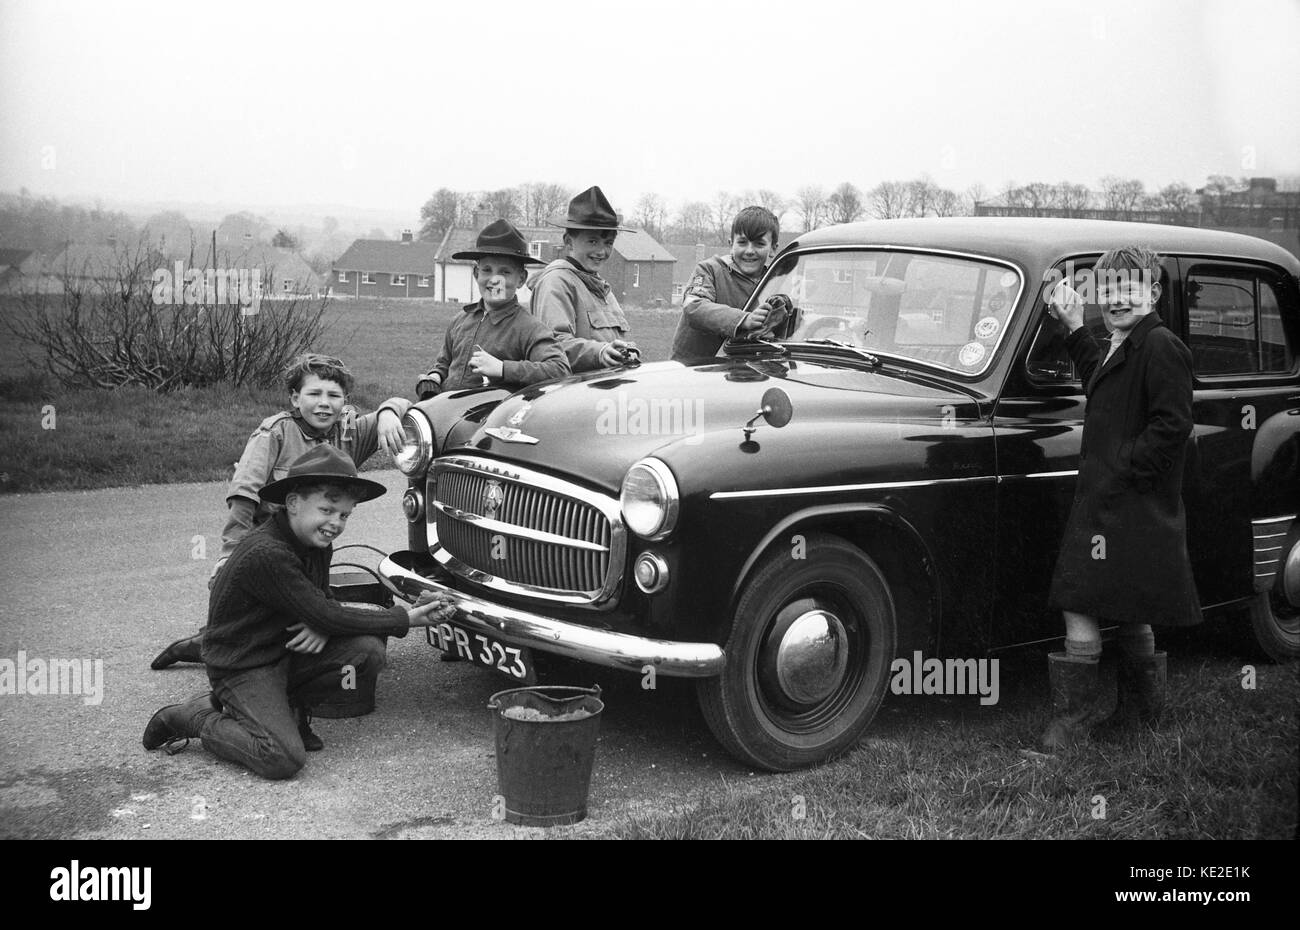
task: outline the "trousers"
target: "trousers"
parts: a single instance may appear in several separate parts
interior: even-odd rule
[[[298,728],[298,709],[310,710],[314,704],[338,697],[340,693],[372,685],[386,662],[386,646],[383,638],[369,635],[332,637],[319,654],[312,655],[289,652],[271,665],[224,674],[209,668],[209,678],[214,694],[222,706],[221,713],[208,715],[199,734],[205,749],[218,756],[243,765],[264,778],[276,780],[291,778],[305,765],[306,753]]]

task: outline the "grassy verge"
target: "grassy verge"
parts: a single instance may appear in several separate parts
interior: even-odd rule
[[[1297,718],[1300,690],[1295,667],[1259,666],[1256,690],[1241,688],[1241,661],[1209,657],[1171,662],[1170,708],[1159,729],[1096,742],[1058,757],[1026,753],[1048,718],[1043,684],[1029,667],[1016,675],[1033,686],[995,707],[970,709],[969,699],[892,698],[858,750],[823,768],[710,790],[675,810],[626,818],[611,827],[610,834],[622,838],[972,838],[1221,839],[1292,838],[1296,824]],[[961,701],[968,713],[953,712],[951,701]]]
[[[19,344],[6,333],[0,346],[0,493],[228,479],[251,431],[263,418],[287,406],[288,396],[279,389],[213,387],[158,395],[143,389],[67,390],[39,371],[31,347]],[[421,300],[361,300],[335,301],[328,310],[329,328],[319,349],[341,357],[358,377],[351,401],[366,413],[391,396],[410,396],[417,374],[432,365],[449,322],[461,311],[460,306]],[[678,314],[664,311],[629,311],[630,321],[647,360],[667,359]],[[391,458],[380,451],[362,469],[389,467]],[[18,312],[10,302],[0,302],[0,313]]]

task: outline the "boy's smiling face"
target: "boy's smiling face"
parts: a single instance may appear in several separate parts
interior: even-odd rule
[[[475,279],[486,306],[490,309],[502,306],[513,300],[519,287],[523,284],[526,275],[522,263],[504,256],[485,256],[476,261]]]
[[[1105,325],[1108,331],[1129,330],[1136,326],[1141,319],[1152,311],[1154,303],[1159,297],[1161,285],[1136,276],[1132,278],[1125,278],[1116,283],[1102,283],[1097,287],[1098,300]]]
[[[286,508],[289,524],[297,539],[305,546],[316,548],[327,548],[342,533],[357,502],[352,495],[335,488],[317,488],[304,494],[292,490],[286,497]]]
[[[741,233],[737,233],[732,237],[731,248],[731,255],[737,267],[745,274],[755,276],[765,267],[775,251],[775,244],[770,233],[764,232],[757,238],[752,239]]]
[[[340,418],[347,396],[339,382],[322,378],[314,374],[307,374],[298,390],[291,392],[291,403],[298,411],[306,423],[318,431],[328,431]]]
[[[598,272],[611,255],[612,247],[617,235],[617,231],[587,230],[573,229],[566,233],[569,243],[570,255],[587,270]]]

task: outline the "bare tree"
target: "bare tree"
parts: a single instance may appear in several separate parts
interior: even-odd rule
[[[1157,194],[1153,195],[1153,205],[1157,209],[1181,215],[1188,214],[1194,210],[1196,205],[1196,197],[1190,186],[1182,182],[1174,182],[1163,187]]]
[[[531,226],[543,226],[550,217],[566,205],[571,196],[571,191],[562,185],[553,183],[532,182],[521,186],[522,196],[525,207],[525,224]]]
[[[910,198],[908,182],[891,181],[882,182],[867,193],[867,204],[871,212],[879,219],[891,219],[905,216]]]
[[[1085,185],[1063,181],[1055,185],[1055,197],[1056,203],[1060,209],[1068,213],[1085,210],[1090,206],[1092,198],[1091,193]]]
[[[421,225],[418,236],[420,240],[440,242],[448,229],[458,224],[463,200],[462,195],[445,187],[437,190],[420,209]]]
[[[825,195],[822,188],[816,185],[811,185],[798,188],[793,207],[802,222],[802,231],[807,232],[817,227],[821,222],[825,206]]]
[[[933,215],[941,217],[968,215],[961,197],[953,191],[945,188],[938,188],[932,204]]]
[[[988,199],[987,191],[983,184],[977,182],[969,186],[961,196],[963,212],[967,215],[974,215],[976,211],[976,207]]]
[[[647,232],[656,237],[661,237],[667,214],[666,205],[659,195],[651,192],[642,195],[637,202],[635,219]]]
[[[907,202],[904,215],[919,217],[931,215],[937,215],[935,211],[942,190],[927,175],[907,183]]]
[[[861,218],[865,211],[865,207],[860,190],[849,182],[843,182],[828,196],[826,201],[828,217],[832,223],[846,223],[853,222]]]
[[[680,211],[674,229],[675,235],[688,241],[694,243],[704,242],[706,238],[711,238],[714,226],[713,222],[712,207],[707,203],[700,201],[695,201],[684,204]]]
[[[521,221],[524,208],[524,198],[519,188],[509,187],[487,192],[483,195],[483,199],[490,207],[494,214],[494,218],[500,218],[516,224]]]
[[[1022,188],[1027,206],[1036,210],[1051,210],[1057,204],[1057,188],[1051,184],[1039,181],[1029,183]]]
[[[732,221],[737,210],[737,199],[727,191],[719,191],[715,196],[711,206],[717,239],[719,243],[729,242],[730,238],[730,230]]]
[[[1124,179],[1114,176],[1106,176],[1101,179],[1100,186],[1105,209],[1114,213],[1129,215],[1140,207],[1145,196],[1145,190],[1143,182],[1137,179]]]

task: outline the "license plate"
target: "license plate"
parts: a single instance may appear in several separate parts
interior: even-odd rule
[[[537,679],[531,652],[528,648],[509,645],[489,636],[467,630],[453,623],[444,622],[426,629],[430,644],[444,652],[496,671],[524,684],[535,684]]]

